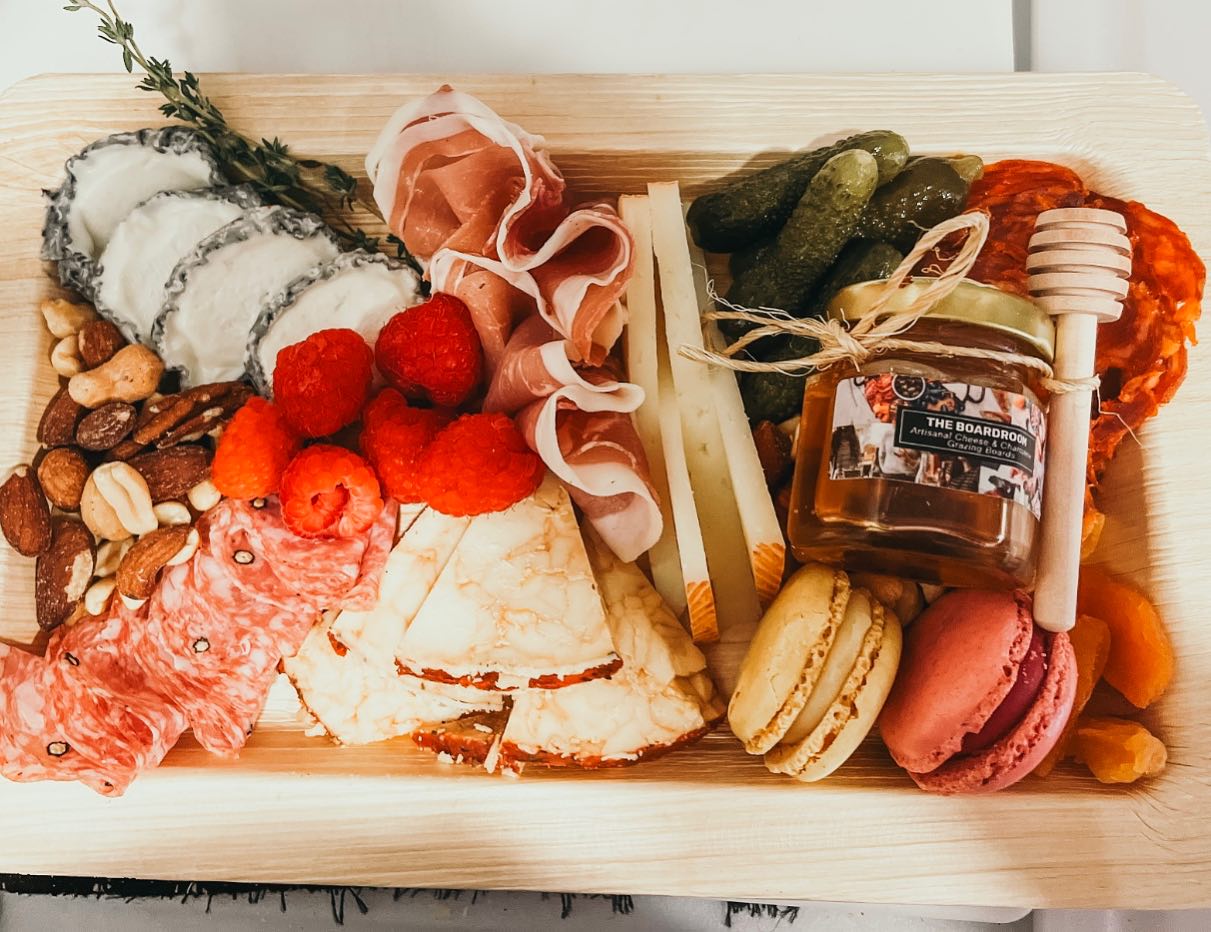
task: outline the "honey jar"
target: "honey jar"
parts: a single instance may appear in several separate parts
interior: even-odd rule
[[[1054,328],[1050,317],[1029,300],[965,280],[895,339],[923,345],[874,353],[863,364],[837,363],[806,381],[787,534],[796,559],[831,563],[852,570],[881,572],[947,586],[993,588],[1029,587],[1034,577],[1041,511],[1046,433],[1046,394],[1040,386],[1041,373],[1024,362],[947,355],[947,347],[964,347],[1033,357],[1051,363],[1054,351]],[[862,317],[882,290],[883,282],[868,282],[842,290],[829,305],[829,317],[851,322]],[[919,278],[901,287],[879,313],[893,313],[910,305],[927,285]]]

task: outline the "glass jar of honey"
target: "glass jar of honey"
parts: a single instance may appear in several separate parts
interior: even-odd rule
[[[885,573],[947,586],[993,588],[1029,587],[1034,577],[1042,497],[1046,427],[1045,394],[1039,386],[1040,372],[1024,364],[936,352],[897,349],[871,356],[864,364],[838,363],[806,381],[788,526],[791,549],[799,561],[821,561],[854,570]],[[1054,328],[1049,316],[1027,299],[965,280],[896,339],[1034,356],[1050,363],[1054,352]],[[869,282],[842,290],[829,306],[830,318],[853,321],[861,317],[881,290],[883,282]],[[885,311],[906,309],[927,284],[919,278],[898,289]]]

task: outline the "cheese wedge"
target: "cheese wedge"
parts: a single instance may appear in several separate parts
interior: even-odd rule
[[[612,677],[555,690],[526,690],[516,693],[499,752],[501,767],[513,769],[532,761],[555,766],[603,767],[634,763],[690,743],[705,735],[725,712],[706,671],[706,660],[636,564],[622,562],[586,527],[587,551],[601,590],[612,637],[624,664]]]
[[[453,721],[425,725],[412,733],[412,740],[420,748],[436,753],[443,762],[454,764],[481,764],[490,772],[495,772],[498,766],[502,736],[508,712],[503,710],[475,713]]]
[[[471,523],[471,518],[445,516],[432,509],[417,510],[413,505],[401,509],[401,527],[407,525],[403,535],[390,554],[381,580],[379,600],[373,609],[363,612],[343,611],[332,625],[331,635],[349,650],[375,663],[392,662],[407,630]]]
[[[709,366],[708,371],[713,400],[749,558],[758,598],[762,607],[767,607],[780,590],[785,569],[786,543],[758,454],[735,374],[726,368]],[[705,257],[700,249],[689,243],[698,309],[710,307]],[[716,323],[710,320],[703,327],[704,345],[715,351],[723,350],[726,343]]]
[[[550,474],[532,496],[506,510],[473,517],[395,651],[399,671],[429,680],[500,690],[511,690],[529,686],[555,688],[613,674],[622,663],[612,644],[601,601],[568,494]]]
[[[707,367],[678,355],[681,345],[702,345],[701,323],[679,192],[676,182],[648,184],[654,247],[659,272],[669,363],[684,434],[684,447],[702,531],[717,614],[720,620],[720,640],[727,648],[711,652],[721,660],[713,667],[727,689],[734,683],[735,672],[761,611],[714,399],[711,375]]]
[[[634,271],[626,291],[628,321],[623,335],[627,377],[644,391],[644,402],[634,413],[636,428],[644,448],[652,480],[660,500],[663,523],[661,536],[647,553],[653,585],[676,614],[680,615],[688,606],[689,594],[677,540],[686,532],[677,524],[674,512],[685,509],[687,501],[680,488],[677,501],[672,498],[661,436],[658,335],[655,271],[652,250],[650,211],[647,196],[626,194],[619,199],[620,214],[634,241]],[[706,585],[705,557],[694,567],[691,543],[691,566],[685,569],[698,578],[690,580],[694,587]],[[687,505],[692,511],[693,505],[691,497]],[[688,489],[688,476],[683,484]],[[701,552],[700,535],[697,549]]]
[[[376,663],[344,647],[331,636],[334,618],[330,615],[314,627],[294,656],[283,660],[283,669],[298,693],[301,704],[334,740],[343,745],[358,745],[382,741],[417,730],[428,724],[457,720],[477,711],[499,711],[503,706],[502,694],[422,681],[398,675],[389,653]]]

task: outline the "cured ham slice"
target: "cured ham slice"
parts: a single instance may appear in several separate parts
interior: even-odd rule
[[[381,741],[412,732],[428,724],[452,721],[479,711],[493,711],[503,709],[504,695],[398,676],[391,654],[380,656],[377,663],[345,647],[330,634],[334,618],[330,616],[312,630],[295,656],[284,661],[284,671],[295,687],[301,703],[331,738],[343,745],[357,745]]]
[[[621,300],[634,266],[633,243],[614,207],[597,203],[569,211],[564,180],[549,158],[544,140],[504,120],[477,99],[446,88],[400,109],[386,125],[365,161],[383,215],[413,253],[426,261],[433,290],[455,294],[469,306],[482,342],[492,386],[486,408],[514,414],[535,449],[620,557],[633,560],[659,540],[662,521],[643,450],[630,416],[643,398],[639,388],[599,373],[626,322]]]
[[[532,496],[504,511],[479,515],[472,520],[406,632],[397,655],[400,672],[435,681],[496,690],[512,690],[525,687],[557,688],[613,674],[621,664],[610,638],[599,595],[567,492],[549,477]]]
[[[586,534],[588,554],[602,594],[611,634],[624,665],[613,677],[556,690],[528,690],[517,694],[503,736],[499,763],[508,769],[530,762],[588,767],[616,766],[634,763],[696,741],[720,720],[725,710],[706,671],[706,660],[637,566],[619,561],[591,531]]]

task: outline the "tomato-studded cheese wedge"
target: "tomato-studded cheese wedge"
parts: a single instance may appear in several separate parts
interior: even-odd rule
[[[400,524],[405,530],[389,556],[382,576],[377,603],[367,611],[344,611],[333,622],[330,633],[343,647],[373,662],[392,665],[405,633],[459,544],[471,522],[470,518],[445,516],[432,509],[406,505],[401,508]]]
[[[344,745],[367,744],[406,734],[432,723],[452,721],[476,712],[500,710],[503,706],[503,695],[398,676],[391,655],[384,655],[377,663],[346,648],[330,634],[335,618],[331,614],[313,628],[296,655],[283,661],[284,670],[298,693],[301,704],[333,739]]]
[[[474,517],[403,637],[396,655],[400,672],[430,680],[487,689],[510,690],[527,687],[557,688],[613,674],[621,664],[606,624],[601,600],[568,494],[550,474],[533,495],[506,510]]]
[[[724,709],[706,669],[706,660],[636,564],[620,562],[590,530],[586,530],[588,553],[603,596],[608,624],[624,665],[613,677],[556,690],[526,690],[516,694],[500,749],[500,766],[515,769],[530,761],[555,766],[605,767],[635,763],[696,741],[721,719]]]

